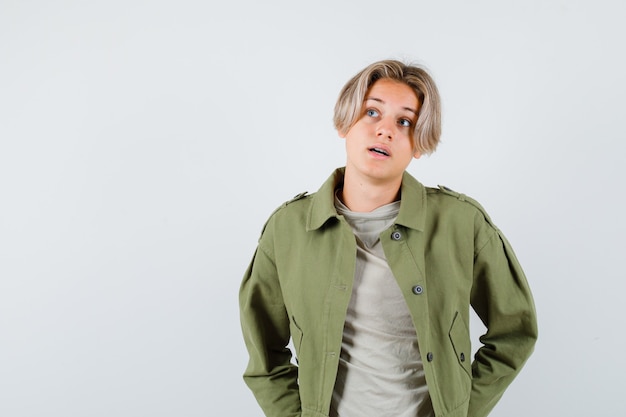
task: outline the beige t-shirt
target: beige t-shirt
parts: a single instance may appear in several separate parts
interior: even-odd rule
[[[335,204],[338,211],[352,227],[357,241],[357,253],[354,283],[343,332],[342,348],[336,382],[331,405],[331,416],[350,417],[374,416],[381,417],[434,417],[424,374],[422,361],[417,344],[417,337],[406,302],[387,263],[379,237],[380,233],[392,225],[399,211],[400,202],[394,202],[367,213],[352,212],[336,197]]]

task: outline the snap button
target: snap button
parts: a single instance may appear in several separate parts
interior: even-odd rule
[[[400,240],[402,238],[402,234],[398,231],[394,231],[391,235],[391,238],[396,241]]]
[[[461,362],[464,362],[465,360],[465,355],[463,352],[460,354],[460,358]]]
[[[428,362],[432,362],[434,357],[433,353],[432,352],[428,352],[426,357]]]
[[[419,295],[423,293],[423,287],[419,285],[416,285],[412,287],[412,291],[415,295]]]

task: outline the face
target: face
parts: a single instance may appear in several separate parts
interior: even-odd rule
[[[413,158],[420,158],[420,153],[414,150],[412,135],[418,117],[419,103],[416,93],[407,85],[391,79],[380,79],[374,83],[366,94],[360,119],[353,125],[345,135],[347,159],[346,168],[346,175],[359,175],[362,181],[368,181],[374,183],[398,183],[401,179],[403,173]]]

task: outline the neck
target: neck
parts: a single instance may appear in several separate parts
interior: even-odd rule
[[[393,182],[387,182],[365,181],[357,177],[352,176],[348,170],[346,170],[344,180],[343,189],[341,193],[341,200],[351,211],[358,212],[370,212],[380,207],[393,202],[397,200],[400,194],[401,178]]]

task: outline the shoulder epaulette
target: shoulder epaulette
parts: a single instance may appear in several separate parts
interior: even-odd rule
[[[446,194],[457,198],[458,200],[466,202],[477,208],[483,215],[489,224],[493,227],[497,229],[496,225],[494,224],[489,215],[480,203],[472,198],[464,194],[457,192],[453,190],[448,187],[442,185],[438,185],[440,191]]]
[[[284,207],[285,206],[293,202],[301,199],[307,196],[308,194],[307,190],[306,192],[302,192],[296,195],[291,199],[284,203]]]
[[[446,194],[453,196],[463,201],[463,194],[457,192],[453,190],[446,186],[442,185],[438,185],[439,190]]]
[[[272,215],[276,213],[276,212],[290,204],[303,198],[307,196],[309,192],[305,191],[298,194],[289,200],[286,201],[279,206],[272,214]]]
[[[263,226],[259,240],[263,234],[270,219],[280,210],[284,208],[288,205],[305,197],[308,196],[308,192],[306,191],[298,194],[289,200],[288,200],[283,203],[272,212]]]

